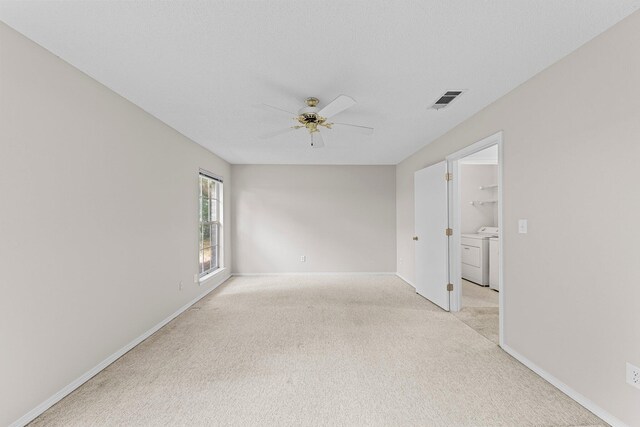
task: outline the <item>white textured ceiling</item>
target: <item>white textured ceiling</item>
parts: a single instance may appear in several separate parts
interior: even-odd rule
[[[639,8],[638,0],[512,0],[314,1],[284,0],[262,1],[0,1],[0,18],[9,25],[205,147],[233,163],[344,164],[395,164]],[[267,103],[296,111],[308,95],[320,98],[322,105],[342,93],[355,97],[358,104],[334,120],[376,127],[372,138],[334,130],[325,136],[326,148],[311,149],[302,130],[266,141],[258,138],[261,133],[289,126],[288,117],[251,108],[256,103]],[[437,112],[427,108],[447,89],[469,90],[447,108]]]

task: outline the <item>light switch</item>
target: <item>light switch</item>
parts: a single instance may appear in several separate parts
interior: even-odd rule
[[[520,219],[518,222],[518,232],[521,234],[527,234],[528,230],[528,226],[527,221],[526,219]]]

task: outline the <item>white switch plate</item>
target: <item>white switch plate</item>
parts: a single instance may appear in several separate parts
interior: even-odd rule
[[[528,224],[526,219],[520,219],[518,222],[518,232],[521,234],[527,234],[528,228]]]
[[[639,389],[640,389],[640,368],[637,367],[627,362],[626,367],[626,379],[627,383]]]
[[[196,273],[194,275],[194,283],[199,283],[199,275],[200,274]]]
[[[306,256],[304,255],[303,254],[300,258],[300,262],[306,262]]]

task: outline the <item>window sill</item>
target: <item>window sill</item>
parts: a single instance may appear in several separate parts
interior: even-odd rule
[[[199,278],[198,283],[200,286],[202,285],[209,280],[222,275],[227,272],[227,268],[225,267],[221,267],[216,270],[211,272],[206,275]]]

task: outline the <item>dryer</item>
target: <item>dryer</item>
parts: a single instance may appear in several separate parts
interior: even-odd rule
[[[499,277],[499,237],[490,237],[489,240],[489,287],[494,290],[498,291],[500,290]]]
[[[489,286],[489,238],[499,236],[499,231],[497,227],[482,227],[475,233],[461,235],[461,246],[462,278],[482,286]]]

